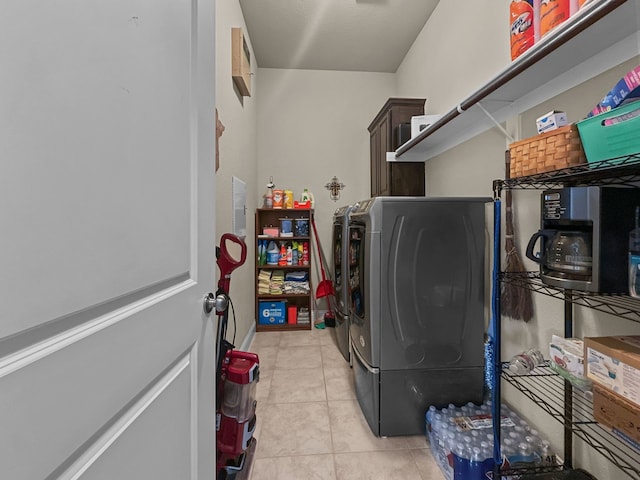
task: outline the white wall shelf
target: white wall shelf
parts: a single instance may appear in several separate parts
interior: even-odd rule
[[[521,56],[512,62],[489,82],[457,105],[418,135],[387,155],[387,161],[410,162],[424,162],[495,126],[495,121],[503,122],[552,97],[640,54],[640,0],[595,0],[589,8],[584,9]]]

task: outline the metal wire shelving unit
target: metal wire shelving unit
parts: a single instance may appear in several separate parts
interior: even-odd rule
[[[571,469],[573,461],[573,438],[579,438],[614,465],[630,479],[640,479],[640,452],[609,429],[594,421],[592,394],[578,389],[554,371],[547,365],[536,369],[528,375],[512,375],[504,366],[496,354],[496,370],[501,372],[501,379],[512,386],[545,412],[564,426],[564,464],[562,468]],[[493,185],[495,198],[500,198],[502,190],[541,189],[575,186],[599,186],[612,185],[640,187],[640,153],[602,161],[588,163],[550,172],[504,180],[495,180]],[[579,306],[616,316],[640,324],[640,300],[623,294],[600,294],[552,287],[543,282],[538,272],[511,273],[501,272],[498,279],[499,285],[510,284],[564,301],[564,317],[565,337],[573,336],[573,307]],[[501,472],[503,479],[506,472]]]
[[[573,387],[571,394],[571,409],[567,412],[565,380],[547,365],[537,368],[529,374],[520,376],[514,375],[504,369],[502,374],[502,378],[563,425],[568,425],[573,435],[579,438],[589,445],[632,479],[640,478],[640,454],[607,428],[600,425],[593,418],[593,405],[591,392],[585,392]]]

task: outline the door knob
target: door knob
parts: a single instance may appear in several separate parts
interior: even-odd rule
[[[213,293],[209,292],[204,298],[203,307],[205,314],[210,314],[213,310],[215,307],[216,303],[216,299]]]
[[[205,297],[203,303],[203,308],[205,313],[209,314],[215,309],[219,315],[223,314],[226,310],[228,306],[229,302],[229,297],[225,294],[220,294],[216,297],[213,293],[209,292]]]

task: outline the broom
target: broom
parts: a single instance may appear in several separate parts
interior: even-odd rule
[[[533,316],[533,303],[531,291],[528,289],[509,282],[503,282],[501,289],[501,313],[506,316],[516,320],[530,321]],[[507,273],[525,273],[526,269],[521,257],[517,251],[514,232],[513,219],[512,196],[511,190],[507,189],[505,193],[505,267],[504,271]],[[505,176],[508,180],[510,173],[510,152],[506,150],[505,159],[506,169]]]

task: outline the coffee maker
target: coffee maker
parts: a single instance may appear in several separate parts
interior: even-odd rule
[[[635,209],[640,203],[640,188],[581,186],[547,190],[541,193],[541,229],[531,237],[526,250],[526,256],[540,264],[541,279],[546,284],[562,288],[580,290],[597,293],[628,293],[628,234],[634,227]],[[540,253],[532,252],[540,239]]]

